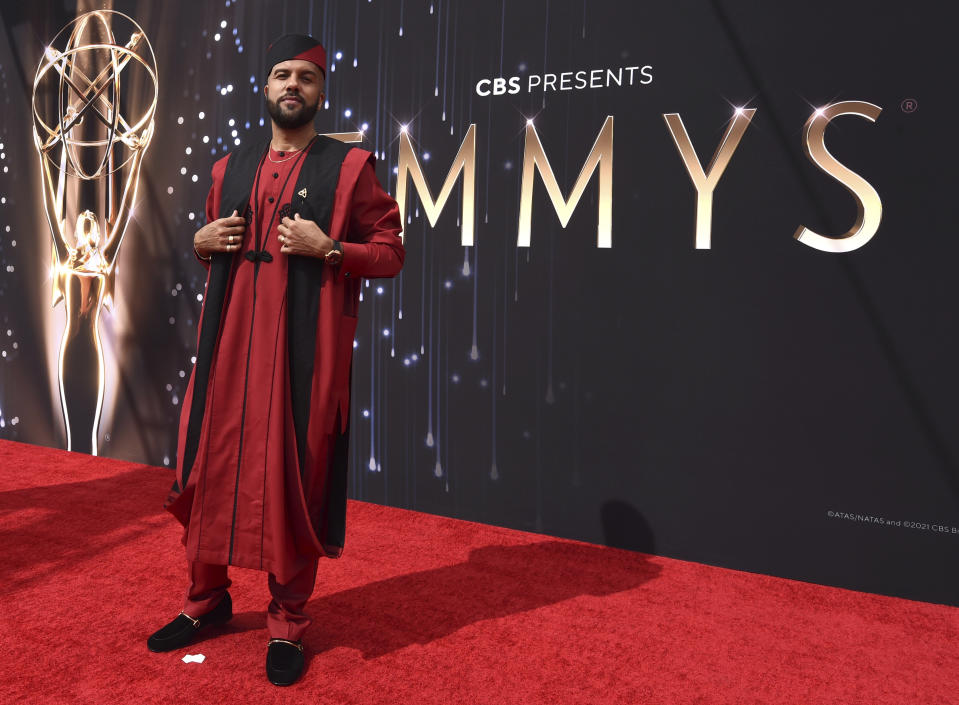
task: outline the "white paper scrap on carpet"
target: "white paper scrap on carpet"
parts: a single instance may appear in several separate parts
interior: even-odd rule
[[[201,663],[205,660],[205,655],[201,654],[194,655],[188,654],[182,658],[183,663],[188,663],[192,662]]]

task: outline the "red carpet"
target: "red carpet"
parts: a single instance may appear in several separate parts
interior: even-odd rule
[[[184,651],[154,655],[145,648],[145,637],[179,612],[185,587],[179,528],[160,506],[172,479],[168,470],[0,441],[0,590],[3,596],[0,703],[161,703],[165,705],[234,703],[533,704],[745,703],[850,704],[959,703],[959,610],[737,572],[351,501],[344,558],[323,562],[309,610],[315,622],[307,636],[308,666],[302,682],[285,690],[270,685],[264,677],[266,577],[253,571],[233,570],[234,621]],[[181,662],[185,653],[206,655],[204,664]]]

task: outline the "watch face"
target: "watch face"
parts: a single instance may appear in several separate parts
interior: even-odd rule
[[[325,259],[327,263],[333,265],[337,265],[341,263],[342,257],[342,251],[335,249],[333,249],[326,254]]]

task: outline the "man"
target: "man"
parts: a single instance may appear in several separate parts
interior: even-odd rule
[[[362,277],[394,277],[404,259],[398,206],[376,180],[373,154],[316,134],[312,120],[325,94],[325,50],[313,37],[286,34],[268,48],[264,93],[272,123],[272,141],[235,150],[213,166],[206,225],[195,232],[194,249],[209,270],[195,366],[185,395],[178,439],[177,477],[165,506],[183,523],[190,582],[183,612],[147,640],[151,651],[168,651],[186,646],[203,628],[232,618],[228,564],[269,572],[267,676],[276,685],[290,685],[300,677],[304,665],[302,635],[311,621],[303,609],[314,588],[318,557],[339,557],[344,543],[349,390],[354,333]]]

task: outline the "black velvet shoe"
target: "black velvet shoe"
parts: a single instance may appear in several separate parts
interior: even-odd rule
[[[215,608],[206,614],[194,619],[181,612],[175,619],[149,637],[147,644],[149,650],[153,652],[166,652],[184,647],[191,643],[198,632],[206,626],[224,624],[232,618],[232,601],[228,591]]]
[[[268,646],[266,668],[267,676],[270,682],[278,686],[288,686],[296,682],[302,674],[305,662],[302,643],[279,639],[271,639]]]

